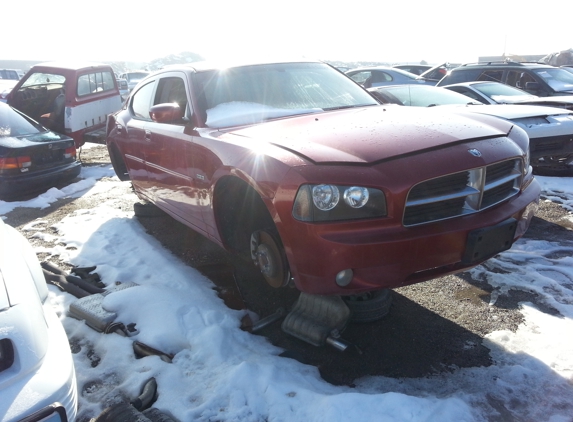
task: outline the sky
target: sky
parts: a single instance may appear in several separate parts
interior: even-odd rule
[[[2,44],[2,60],[53,60],[76,59],[100,61],[146,61],[186,51],[197,53],[207,59],[231,59],[243,56],[289,55],[332,61],[376,61],[394,63],[403,62],[439,64],[446,61],[464,63],[477,61],[479,56],[545,54],[573,47],[570,26],[563,24],[564,16],[573,16],[573,2],[569,0],[554,0],[548,3],[528,3],[521,0],[483,0],[471,6],[457,0],[442,0],[438,2],[415,0],[404,2],[374,1],[362,3],[334,2],[326,0],[292,0],[280,2],[261,0],[213,0],[209,1],[167,0],[156,2],[104,0],[88,3],[71,0],[28,0],[24,2],[5,2],[2,6],[2,25],[4,34],[15,34],[14,42]]]
[[[532,239],[520,239],[510,249],[472,270],[469,274],[476,279],[485,276],[494,289],[504,295],[509,289],[535,291],[540,299],[558,311],[559,315],[544,314],[531,303],[519,303],[524,320],[517,330],[492,332],[483,338],[483,345],[490,349],[493,365],[485,367],[461,368],[427,377],[398,379],[382,377],[372,377],[356,380],[354,388],[331,385],[322,379],[317,368],[278,356],[282,351],[262,337],[240,330],[240,321],[246,312],[229,309],[217,295],[210,280],[182,262],[167,250],[138,223],[132,212],[117,205],[131,196],[136,200],[128,182],[119,182],[109,164],[96,167],[82,167],[81,180],[60,190],[53,188],[33,199],[23,202],[0,202],[0,217],[20,206],[43,208],[60,198],[84,198],[96,206],[71,212],[54,225],[55,234],[42,219],[33,220],[21,229],[30,234],[32,246],[61,267],[66,263],[78,266],[97,265],[97,272],[109,287],[119,280],[138,284],[107,295],[102,304],[105,309],[117,315],[116,321],[136,323],[140,332],[134,337],[98,333],[81,321],[68,316],[68,308],[77,299],[49,285],[49,301],[60,318],[69,337],[81,350],[73,355],[79,387],[80,417],[96,417],[103,409],[104,403],[119,394],[129,398],[136,398],[151,376],[157,380],[159,396],[153,407],[182,421],[330,421],[407,421],[474,422],[495,420],[496,408],[508,408],[514,420],[526,421],[570,422],[573,409],[573,335],[573,264],[573,242],[564,245]],[[573,220],[573,177],[538,177],[545,196],[567,210]],[[133,339],[174,355],[172,364],[154,356],[135,359],[132,348]],[[93,353],[100,358],[99,365],[93,366]],[[493,294],[490,306],[496,306]],[[37,238],[47,243],[34,243]]]

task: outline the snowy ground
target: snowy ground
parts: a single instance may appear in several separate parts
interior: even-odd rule
[[[241,330],[240,322],[246,311],[230,310],[217,295],[208,279],[176,258],[145,231],[130,212],[118,205],[132,194],[127,182],[119,182],[110,166],[82,168],[82,180],[61,190],[53,189],[27,202],[0,202],[0,216],[18,207],[45,207],[59,198],[72,197],[95,198],[96,206],[72,212],[55,225],[55,232],[40,218],[23,227],[46,246],[36,246],[37,252],[50,255],[52,261],[76,265],[97,265],[97,271],[108,286],[118,282],[138,282],[137,286],[108,295],[103,303],[107,310],[118,313],[117,321],[137,324],[140,333],[131,338],[101,334],[87,327],[85,323],[67,316],[68,307],[76,298],[50,286],[50,297],[76,350],[74,356],[80,392],[80,420],[87,420],[118,399],[118,395],[130,398],[138,396],[144,383],[153,376],[157,379],[159,396],[154,406],[182,421],[480,421],[573,421],[573,241],[557,243],[529,239],[518,241],[511,249],[471,271],[472,277],[485,277],[496,290],[489,306],[496,307],[496,298],[511,289],[534,292],[559,314],[546,314],[527,302],[520,305],[524,320],[516,332],[506,331],[493,332],[483,338],[483,344],[492,351],[493,366],[459,369],[427,378],[407,379],[373,377],[357,380],[354,388],[330,385],[321,378],[318,369],[278,355],[283,351],[273,346],[264,338]],[[568,210],[573,220],[573,178],[539,177],[545,195]],[[171,364],[155,356],[136,359],[131,346],[135,339],[175,356]],[[104,191],[113,199],[97,202],[98,194]]]

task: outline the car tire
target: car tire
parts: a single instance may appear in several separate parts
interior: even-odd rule
[[[390,289],[384,289],[382,290],[374,291],[348,296],[341,297],[352,312],[351,320],[352,322],[361,323],[373,322],[381,319],[389,313],[392,301],[392,297]]]
[[[159,217],[165,215],[165,214],[162,210],[152,203],[147,201],[143,202],[135,202],[133,205],[134,215],[137,217]]]
[[[110,144],[108,149],[111,162],[115,172],[118,178],[122,181],[126,181],[130,180],[130,178],[127,167],[120,152],[118,148],[115,144]]]

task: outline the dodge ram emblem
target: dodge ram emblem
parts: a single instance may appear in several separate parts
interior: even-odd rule
[[[480,151],[476,149],[469,149],[468,152],[475,157],[481,157],[482,155]]]

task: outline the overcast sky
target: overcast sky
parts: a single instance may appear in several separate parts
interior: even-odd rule
[[[259,0],[164,0],[153,2],[133,0],[99,0],[92,2],[69,0],[27,0],[2,3],[2,25],[4,34],[10,34],[14,42],[2,42],[2,59],[42,60],[79,59],[103,61],[149,61],[169,54],[190,51],[209,59],[276,52],[326,60],[357,61],[418,62],[425,59],[428,63],[477,61],[479,56],[510,54],[545,54],[573,47],[573,38],[568,20],[573,14],[573,0],[531,3],[521,0],[482,0],[474,4],[453,0],[392,2],[385,0],[337,3],[325,0],[288,0],[279,2]]]

